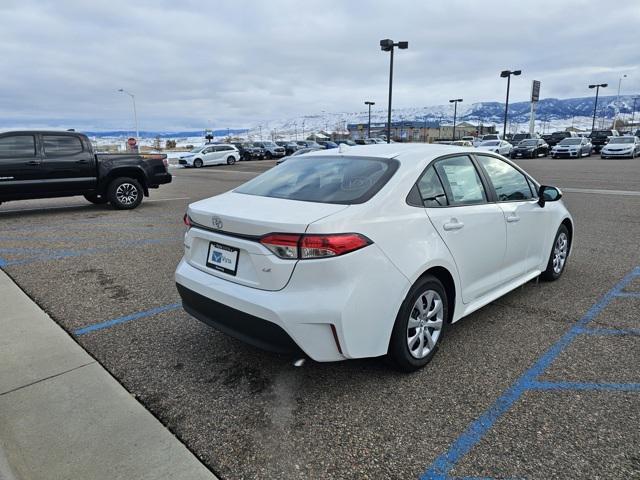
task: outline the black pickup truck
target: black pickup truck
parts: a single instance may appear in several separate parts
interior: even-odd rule
[[[76,132],[44,131],[17,131],[0,134],[0,202],[15,200],[83,195],[88,201],[97,204],[111,203],[116,209],[132,209],[141,204],[143,196],[149,196],[149,189],[171,182],[166,155],[110,154],[96,154],[87,136]]]
[[[610,137],[615,136],[619,136],[618,130],[594,130],[590,133],[589,137],[593,146],[594,152],[599,153],[605,145],[609,143]]]

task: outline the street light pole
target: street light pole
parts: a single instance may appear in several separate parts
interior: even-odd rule
[[[616,129],[617,118],[619,109],[619,100],[621,88],[621,83],[623,79],[627,77],[626,73],[623,76],[619,78],[619,82],[618,87],[616,99],[616,109],[614,113],[613,129]]]
[[[510,89],[510,79],[511,75],[518,76],[522,73],[521,70],[503,70],[500,75],[501,78],[507,78],[507,87],[506,96],[505,109],[503,129],[503,141],[506,137],[506,133],[508,114],[509,95]]]
[[[390,143],[391,139],[391,123],[392,101],[393,68],[394,50],[396,47],[400,49],[408,49],[408,41],[393,42],[391,39],[384,39],[379,42],[382,51],[390,51],[390,67],[389,82],[388,105],[387,137],[387,143]]]
[[[595,128],[596,115],[599,92],[599,88],[605,88],[609,85],[605,83],[601,84],[592,84],[587,87],[591,89],[595,88],[596,90],[596,94],[595,99],[593,116],[592,125],[592,133]]]
[[[364,101],[365,105],[368,105],[368,133],[367,138],[370,138],[371,130],[371,108],[374,104],[375,106],[375,102],[369,101]]]
[[[118,92],[126,94],[130,96],[132,100],[133,104],[134,118],[135,127],[136,131],[136,139],[139,139],[139,134],[137,116],[135,97],[135,95],[121,88],[118,91]]]
[[[461,99],[453,99],[449,100],[449,102],[454,104],[454,110],[453,127],[452,140],[455,141],[456,127],[457,107],[457,103],[461,102],[464,100],[460,98]]]

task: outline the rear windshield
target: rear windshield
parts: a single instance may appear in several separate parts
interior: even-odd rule
[[[302,201],[338,204],[353,204],[364,203],[376,194],[387,182],[398,168],[398,162],[394,160],[376,158],[317,156],[303,157],[283,163],[237,188],[235,192],[245,194]]]
[[[592,137],[603,136],[611,136],[613,132],[609,131],[593,131],[590,136]]]

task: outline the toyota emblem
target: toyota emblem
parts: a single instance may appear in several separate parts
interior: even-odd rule
[[[212,219],[212,223],[213,227],[220,230],[223,228],[223,224],[222,220],[218,217],[213,217]]]

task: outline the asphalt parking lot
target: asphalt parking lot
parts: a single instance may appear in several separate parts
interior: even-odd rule
[[[120,211],[87,203],[82,197],[9,203],[0,206],[0,267],[222,479],[259,479],[560,478],[640,478],[640,160],[604,160],[594,157],[578,160],[523,160],[518,162],[542,183],[560,186],[576,222],[575,247],[562,280],[552,283],[531,282],[450,327],[436,358],[422,371],[409,375],[397,373],[379,359],[323,364],[308,361],[301,367],[294,367],[291,359],[254,349],[207,327],[181,311],[172,275],[182,254],[183,215],[189,203],[230,189],[272,166],[273,160],[199,169],[174,169],[174,182],[156,191],[135,211]]]

